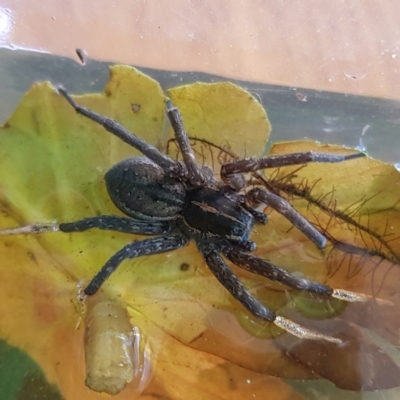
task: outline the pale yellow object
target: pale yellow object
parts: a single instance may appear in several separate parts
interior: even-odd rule
[[[113,395],[118,393],[124,388],[126,384],[132,381],[134,374],[134,369],[138,367],[134,362],[133,353],[134,343],[134,331],[129,319],[126,308],[116,302],[108,299],[101,298],[97,297],[88,299],[87,304],[88,304],[87,311],[85,318],[85,351],[86,369],[87,375],[85,384],[91,389],[98,392],[105,392]]]

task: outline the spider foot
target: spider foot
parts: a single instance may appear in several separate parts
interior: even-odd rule
[[[79,107],[76,103],[68,93],[64,87],[62,86],[58,86],[57,89],[58,93],[64,97],[70,104],[70,105],[75,109]]]
[[[46,232],[55,232],[59,230],[59,225],[55,223],[43,223],[41,224],[32,224],[14,228],[0,230],[0,235],[4,235],[4,236],[8,235],[29,234],[38,234]]]
[[[322,340],[327,341],[332,343],[341,344],[342,340],[331,336],[325,335],[321,333],[308,329],[303,326],[281,316],[276,316],[276,319],[272,322],[276,325],[287,332],[301,339],[318,340]]]
[[[365,294],[339,289],[333,289],[333,291],[331,295],[331,297],[348,302],[366,302],[371,300],[375,300],[379,303],[383,303],[389,305],[393,305],[395,304],[390,301],[382,299],[379,299],[373,296]]]
[[[83,282],[79,282],[77,285],[78,291],[76,296],[76,300],[80,305],[81,307],[83,304],[83,307],[88,296],[85,294],[84,289],[85,288]]]

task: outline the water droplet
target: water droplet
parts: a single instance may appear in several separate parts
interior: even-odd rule
[[[131,108],[134,113],[136,113],[140,111],[141,107],[139,104],[131,104]]]

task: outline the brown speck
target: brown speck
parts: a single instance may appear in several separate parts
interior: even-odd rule
[[[187,263],[185,262],[180,265],[180,270],[183,271],[187,271],[190,267],[191,266]]]
[[[36,264],[37,262],[36,258],[35,256],[32,252],[28,252],[28,254],[29,258],[31,258]]]

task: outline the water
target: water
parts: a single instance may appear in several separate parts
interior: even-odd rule
[[[400,156],[398,150],[400,146],[399,126],[400,122],[400,102],[335,93],[323,92],[299,88],[292,88],[248,82],[236,81],[240,85],[255,95],[267,110],[273,129],[270,142],[309,138],[317,141],[356,147],[365,151],[373,157],[392,163],[400,163]],[[0,93],[3,100],[0,104],[0,122],[4,123],[17,105],[25,91],[36,81],[50,80],[55,85],[62,83],[72,93],[97,92],[102,90],[108,78],[107,63],[89,60],[84,67],[74,60],[39,53],[0,49]],[[320,380],[316,381],[287,381],[308,399],[397,399],[400,392],[396,389],[374,393],[354,393],[337,389],[329,381]],[[141,69],[161,83],[166,88],[197,81],[210,82],[228,80],[223,78],[201,73],[187,73]]]
[[[192,72],[188,73],[153,70],[141,68],[141,70],[161,83],[164,89],[198,81],[208,82],[223,81],[235,82],[249,91],[258,98],[267,110],[273,129],[270,142],[293,140],[307,138],[317,141],[354,147],[367,151],[370,156],[392,163],[400,162],[399,150],[400,146],[400,102],[396,101],[338,93],[327,92],[233,80],[202,73]],[[0,92],[3,99],[0,108],[0,123],[3,123],[15,108],[22,96],[34,81],[50,80],[54,84],[62,84],[72,93],[101,92],[108,79],[108,63],[89,60],[84,67],[76,61],[43,53],[38,53],[5,49],[0,49]]]

